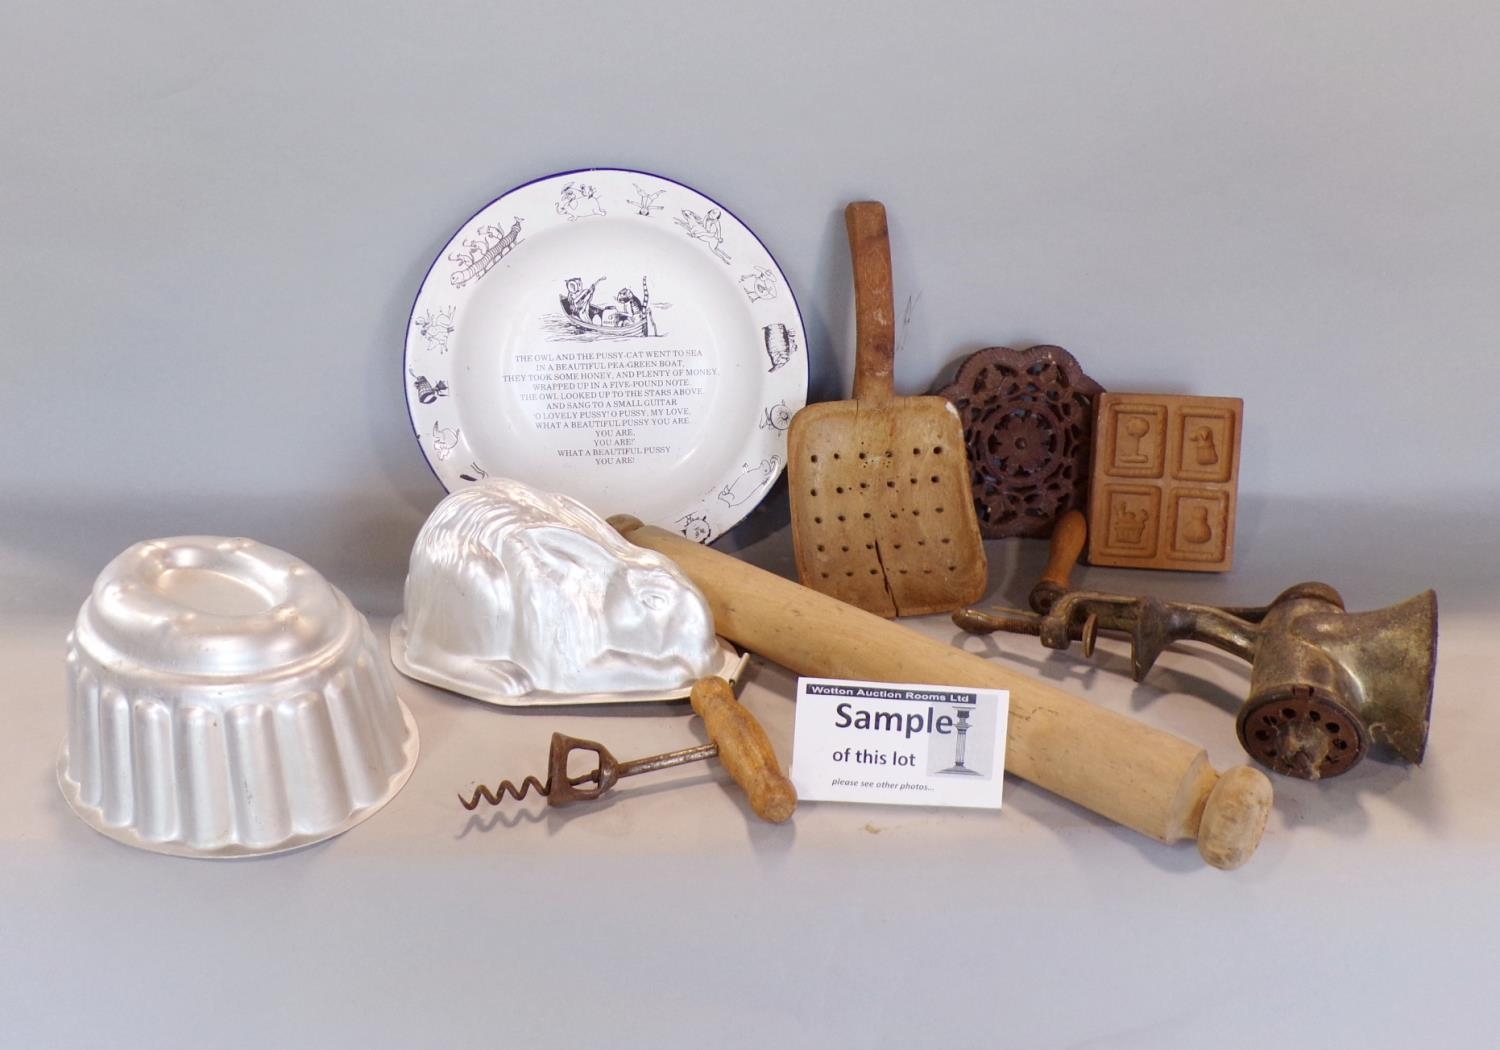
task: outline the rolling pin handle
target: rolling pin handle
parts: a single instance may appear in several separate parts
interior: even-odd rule
[[[1224,870],[1232,870],[1244,864],[1256,851],[1267,823],[1273,800],[1273,788],[1268,778],[1259,770],[1243,765],[1228,770],[1220,776],[1207,798],[1197,834],[1198,852],[1209,865]]]

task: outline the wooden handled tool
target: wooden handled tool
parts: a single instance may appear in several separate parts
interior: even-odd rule
[[[459,796],[462,805],[471,812],[483,801],[496,806],[508,795],[519,801],[534,791],[554,806],[596,799],[623,778],[718,756],[736,783],[747,793],[752,810],[767,822],[780,823],[790,818],[797,804],[796,790],[781,769],[767,735],[748,710],[736,700],[729,682],[717,676],[698,680],[689,697],[694,711],[702,718],[713,743],[628,761],[620,762],[602,744],[554,732],[550,745],[547,777],[544,783],[533,776],[524,777],[519,787],[505,779],[494,790],[480,784],[469,797]],[[579,751],[594,753],[597,763],[593,770],[577,776],[568,776],[570,756]]]
[[[1058,525],[1045,575],[1029,593],[1033,614],[1007,609],[963,609],[952,614],[955,625],[977,634],[999,630],[1034,635],[1048,648],[1067,651],[1074,639],[1082,640],[1084,656],[1090,656],[1100,630],[1128,637],[1132,676],[1141,682],[1162,653],[1176,641],[1204,642],[1250,663],[1250,687],[1235,724],[1242,744],[1256,761],[1279,773],[1315,780],[1341,775],[1356,765],[1373,745],[1386,745],[1407,762],[1420,763],[1425,753],[1433,694],[1437,638],[1437,596],[1430,590],[1383,609],[1349,614],[1338,591],[1325,583],[1306,581],[1292,585],[1264,606],[1217,606],[1070,588],[1069,579],[1085,527],[1075,510]]]
[[[857,331],[853,400],[807,406],[793,417],[788,434],[788,469],[793,534],[799,578],[807,586],[881,616],[892,617],[948,611],[979,599],[987,585],[986,559],[975,510],[962,424],[953,405],[942,396],[894,397],[895,328],[889,241],[884,207],[877,202],[855,202],[845,212],[854,271]]]
[[[734,695],[730,684],[721,677],[709,677],[696,682],[690,695],[691,708],[703,719],[708,734],[717,746],[720,760],[732,778],[746,793],[753,811],[764,820],[778,824],[790,818],[796,808],[797,798],[795,788],[783,772],[765,731]]]
[[[1087,541],[1087,523],[1082,513],[1075,508],[1064,513],[1059,519],[1053,529],[1049,550],[1049,559],[1036,587],[1046,585],[1064,592],[1069,586],[1071,574]]]
[[[676,535],[624,515],[609,519],[630,541],[670,557],[706,595],[719,634],[802,675],[1007,689],[1011,696],[1006,762],[1007,771],[1163,843],[1192,837],[1208,864],[1229,870],[1247,861],[1258,845],[1273,799],[1269,779],[1244,765],[1220,774],[1212,768],[1202,748],[1127,717],[1090,704],[1053,687],[860,610]]]
[[[1058,599],[1067,592],[1072,572],[1087,540],[1087,524],[1082,512],[1071,508],[1059,518],[1052,533],[1048,561],[1041,576],[1030,592],[1029,602],[1036,614],[1045,614]],[[975,633],[1006,632],[1041,636],[1045,643],[1055,648],[1067,648],[1067,644],[1057,645],[1047,639],[1048,622],[1041,616],[1003,609],[993,610],[967,608],[954,611],[952,621],[962,629]],[[1092,657],[1100,624],[1098,615],[1089,614],[1078,628],[1077,635],[1082,641],[1084,657]],[[1063,624],[1063,635],[1071,634],[1071,625]]]

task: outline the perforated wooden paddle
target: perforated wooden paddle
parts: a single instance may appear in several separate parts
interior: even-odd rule
[[[855,202],[845,210],[854,271],[857,341],[853,400],[810,405],[795,415],[790,426],[788,463],[794,543],[799,576],[805,585],[878,615],[892,617],[950,611],[978,599],[986,591],[987,567],[971,493],[963,432],[958,415],[947,399],[931,396],[895,398],[893,375],[895,326],[889,242],[884,205],[877,202]]]

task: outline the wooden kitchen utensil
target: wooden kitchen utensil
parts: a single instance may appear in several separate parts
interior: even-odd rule
[[[1155,394],[1106,393],[1099,396],[1091,486],[1088,504],[1088,560],[1096,565],[1225,573],[1232,569],[1243,401],[1237,398]]]
[[[846,220],[854,271],[857,341],[853,400],[807,406],[794,416],[790,425],[788,464],[794,544],[799,575],[804,585],[886,618],[950,611],[979,598],[987,587],[987,566],[970,487],[963,429],[953,405],[940,396],[894,397],[894,310],[888,233],[884,206],[876,201],[848,204]]]
[[[1091,704],[1053,686],[898,624],[890,623],[664,529],[641,525],[638,519],[618,515],[609,520],[629,541],[668,556],[705,594],[719,634],[797,673],[810,676],[1005,689],[1010,693],[1005,769],[1011,773],[1163,843],[1193,838],[1203,859],[1216,868],[1229,869],[1247,862],[1259,843],[1272,803],[1272,787],[1264,774],[1245,765],[1217,772],[1201,747],[1129,717]]]

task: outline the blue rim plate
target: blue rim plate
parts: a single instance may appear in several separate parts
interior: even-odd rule
[[[432,263],[413,305],[406,336],[403,376],[412,428],[434,474],[449,492],[493,475],[568,494],[604,516],[624,512],[705,543],[730,530],[762,500],[786,465],[786,428],[807,394],[806,334],[797,302],[784,274],[760,239],[725,207],[686,185],[644,171],[583,168],[518,185],[465,221]]]

